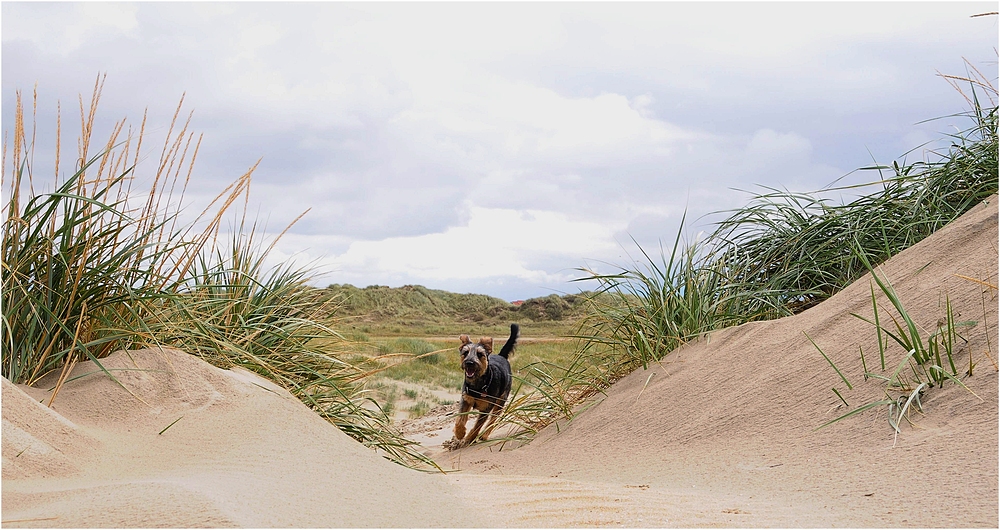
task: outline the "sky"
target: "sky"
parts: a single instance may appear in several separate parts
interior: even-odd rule
[[[633,265],[639,246],[654,255],[673,242],[686,211],[685,239],[711,230],[712,213],[737,208],[766,187],[808,192],[839,183],[871,182],[877,175],[856,168],[925,157],[922,146],[970,125],[956,114],[969,110],[964,98],[938,74],[967,75],[970,65],[997,80],[998,16],[971,16],[996,10],[996,3],[925,2],[469,3],[281,3],[44,3],[2,2],[2,130],[12,131],[15,91],[38,94],[36,166],[53,159],[57,104],[63,111],[62,157],[74,155],[79,96],[89,99],[97,75],[106,75],[99,113],[103,126],[123,118],[136,125],[146,111],[149,137],[163,136],[182,94],[186,111],[194,111],[190,130],[204,134],[188,194],[190,214],[256,163],[248,208],[273,237],[308,210],[277,242],[269,260],[317,269],[315,284],[407,285],[487,294],[510,300],[595,288],[582,269],[609,272]],[[154,174],[160,147],[151,139],[136,176]]]

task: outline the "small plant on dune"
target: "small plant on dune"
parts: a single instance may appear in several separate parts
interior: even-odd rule
[[[895,314],[880,312],[876,297],[875,285],[871,285],[871,302],[873,314],[871,318],[852,313],[853,316],[870,324],[875,328],[878,347],[878,361],[879,373],[870,370],[863,349],[858,347],[865,381],[875,379],[885,382],[884,399],[864,404],[820,426],[824,427],[873,408],[884,406],[888,408],[888,422],[898,437],[902,420],[912,423],[909,414],[912,409],[922,410],[921,396],[935,386],[940,388],[947,382],[955,383],[975,395],[960,379],[960,371],[955,359],[960,342],[967,342],[958,330],[977,326],[977,321],[956,321],[950,300],[946,298],[945,314],[934,331],[928,333],[920,328],[906,310],[891,284],[874,269],[870,268],[875,283],[895,309]],[[851,391],[854,387],[814,340],[807,333],[806,336]],[[904,353],[901,360],[887,364],[886,355],[889,350],[890,340],[901,348]],[[966,375],[971,376],[975,365],[970,352]],[[849,406],[842,394],[834,386],[833,391],[845,406]],[[861,261],[869,268],[871,264],[862,256]],[[884,375],[888,369],[892,369],[888,376]]]
[[[437,466],[392,428],[387,414],[368,398],[362,383],[365,371],[339,357],[336,347],[344,339],[328,326],[330,307],[307,284],[311,272],[287,267],[268,270],[263,265],[271,246],[263,248],[244,218],[234,228],[229,246],[219,244],[220,226],[226,212],[248,193],[252,168],[220,194],[193,222],[182,223],[179,218],[200,139],[186,132],[190,115],[175,134],[180,105],[169,128],[156,171],[148,190],[140,194],[135,174],[145,131],[145,118],[138,131],[126,130],[124,121],[115,124],[107,142],[95,156],[88,153],[103,81],[99,78],[88,110],[81,101],[82,132],[76,166],[69,178],[59,178],[59,121],[57,125],[54,192],[36,192],[43,185],[33,171],[34,131],[26,129],[20,92],[17,96],[9,181],[7,170],[7,143],[4,147],[4,191],[10,198],[4,208],[2,259],[3,304],[0,325],[3,376],[16,383],[32,384],[49,371],[61,372],[52,399],[78,360],[92,360],[104,374],[117,382],[114,373],[101,367],[101,358],[116,350],[150,346],[177,346],[220,367],[242,366],[275,381],[343,431],[394,460],[415,467],[432,470]]]
[[[430,406],[425,400],[421,400],[407,410],[408,416],[410,419],[414,419],[419,418],[425,415],[430,410]]]

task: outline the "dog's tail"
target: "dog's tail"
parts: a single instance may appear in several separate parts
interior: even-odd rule
[[[508,358],[509,354],[515,349],[517,340],[519,335],[519,325],[513,322],[510,327],[511,331],[509,337],[499,353],[500,357]]]

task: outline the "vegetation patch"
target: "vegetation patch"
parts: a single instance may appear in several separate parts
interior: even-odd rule
[[[394,288],[386,286],[371,286],[360,288],[347,284],[333,284],[320,291],[321,295],[336,306],[335,315],[347,328],[384,336],[457,336],[464,333],[498,336],[505,335],[511,322],[529,322],[538,336],[555,336],[571,334],[576,323],[587,311],[586,300],[596,294],[587,292],[563,295],[554,294],[513,303],[494,297],[478,294],[460,294],[413,285]]]
[[[365,367],[348,362],[345,339],[328,325],[332,304],[309,286],[310,270],[281,267],[266,271],[262,265],[272,245],[262,243],[256,226],[237,210],[246,201],[253,167],[220,194],[193,222],[182,223],[179,217],[201,138],[188,133],[188,121],[179,121],[180,105],[171,125],[155,172],[147,182],[136,178],[146,122],[134,133],[119,121],[95,155],[89,151],[103,80],[99,78],[88,108],[81,102],[82,134],[71,175],[61,179],[57,139],[54,182],[49,193],[33,168],[34,130],[27,128],[20,91],[17,95],[12,149],[4,157],[4,181],[11,199],[4,207],[1,281],[5,289],[0,330],[3,376],[15,383],[31,384],[50,371],[60,371],[59,387],[79,360],[92,360],[110,379],[117,381],[113,373],[102,368],[101,359],[115,350],[155,346],[174,346],[224,368],[238,365],[266,377],[287,389],[317,413],[359,441],[406,465],[431,469],[437,466],[397,432],[382,409],[372,404],[363,385]],[[233,215],[232,234],[225,237],[220,228],[228,213]]]
[[[223,368],[238,365],[275,381],[349,435],[398,462],[428,470],[437,466],[395,430],[390,419],[407,399],[406,416],[417,417],[446,400],[434,391],[458,392],[462,381],[454,355],[459,333],[504,337],[510,322],[521,322],[524,332],[536,337],[568,337],[574,341],[522,342],[512,360],[515,383],[500,422],[512,428],[506,441],[525,439],[560,418],[570,418],[586,400],[636,368],[649,365],[683,344],[713,329],[794,314],[823,301],[883,261],[924,238],[997,191],[997,92],[985,79],[971,77],[970,127],[952,136],[950,148],[923,161],[860,168],[880,174],[873,183],[801,193],[771,190],[730,214],[705,241],[685,242],[681,224],[669,249],[650,254],[610,275],[582,269],[582,279],[599,285],[595,292],[547,296],[513,303],[484,295],[450,293],[418,286],[402,287],[331,285],[325,289],[310,288],[311,270],[286,267],[265,270],[264,261],[275,242],[262,242],[257,225],[238,209],[247,199],[253,166],[224,191],[192,222],[181,223],[179,216],[200,142],[175,115],[155,173],[144,186],[136,177],[144,126],[128,134],[120,121],[96,155],[89,152],[102,81],[98,81],[89,108],[81,107],[83,137],[71,176],[55,179],[48,194],[32,169],[34,130],[27,127],[19,92],[8,176],[6,151],[3,172],[10,199],[4,207],[2,258],[3,309],[0,333],[3,375],[15,383],[33,384],[44,374],[59,370],[61,385],[77,362],[90,359],[114,381],[99,361],[114,350],[151,346],[175,346]],[[895,300],[891,326],[875,304],[871,321],[879,338],[879,374],[867,368],[868,358],[860,351],[867,378],[885,379],[887,399],[862,407],[887,406],[895,430],[929,387],[962,380],[951,351],[965,323],[954,321],[949,304],[943,327],[922,336]],[[907,352],[896,365],[884,363],[889,339]],[[864,193],[853,201],[837,203],[831,197],[847,192]],[[892,301],[891,287],[875,276],[880,288]],[[231,217],[231,235],[220,228]]]
[[[962,114],[972,126],[948,137],[951,146],[943,153],[931,152],[926,161],[877,165],[860,169],[879,172],[880,180],[858,186],[832,187],[808,194],[774,190],[755,196],[745,208],[732,211],[706,239],[690,242],[683,241],[683,221],[674,238],[673,246],[654,255],[641,248],[642,259],[613,274],[599,274],[583,268],[581,281],[597,281],[597,295],[585,298],[589,310],[576,335],[585,342],[576,359],[563,368],[538,371],[532,381],[542,402],[532,401],[528,408],[538,413],[531,421],[543,424],[559,416],[639,367],[646,367],[685,343],[715,329],[795,314],[832,296],[870,270],[870,263],[879,263],[913,245],[995,193],[998,188],[996,88],[978,73],[968,78],[947,78],[970,86],[970,111]],[[927,368],[932,381],[949,378],[939,363]],[[847,192],[863,192],[856,200],[837,203],[831,198]]]
[[[886,314],[883,309],[881,316],[874,285],[871,289],[872,318],[856,314],[851,315],[873,325],[877,336],[879,372],[870,371],[863,350],[859,346],[859,354],[865,380],[874,379],[885,382],[884,399],[865,404],[820,426],[824,427],[874,407],[885,406],[888,410],[888,422],[898,436],[903,419],[911,423],[909,413],[913,408],[922,411],[921,397],[936,385],[940,388],[947,382],[956,384],[972,393],[960,379],[961,375],[972,377],[975,365],[970,353],[968,366],[962,375],[956,365],[955,357],[960,344],[969,342],[960,334],[960,330],[975,327],[977,321],[957,321],[950,300],[946,299],[944,316],[935,330],[929,333],[923,332],[910,316],[890,283],[879,276],[876,270],[870,272],[879,289],[891,304],[895,312]],[[886,364],[886,356],[891,340],[902,349],[903,354],[899,362]],[[837,373],[849,390],[853,390],[852,384],[814,341],[805,335]],[[848,402],[834,386],[833,391],[848,408]],[[887,369],[893,369],[886,377]],[[871,265],[862,259],[867,267]]]

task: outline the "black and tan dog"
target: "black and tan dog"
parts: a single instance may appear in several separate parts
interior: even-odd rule
[[[515,348],[519,333],[519,326],[512,323],[510,335],[498,355],[493,353],[493,339],[484,337],[474,344],[467,335],[460,335],[461,345],[459,349],[462,367],[465,373],[461,402],[454,429],[453,449],[464,447],[477,439],[486,440],[510,393],[512,378],[508,357]],[[478,416],[472,429],[466,436],[466,424],[472,410],[478,411]]]

